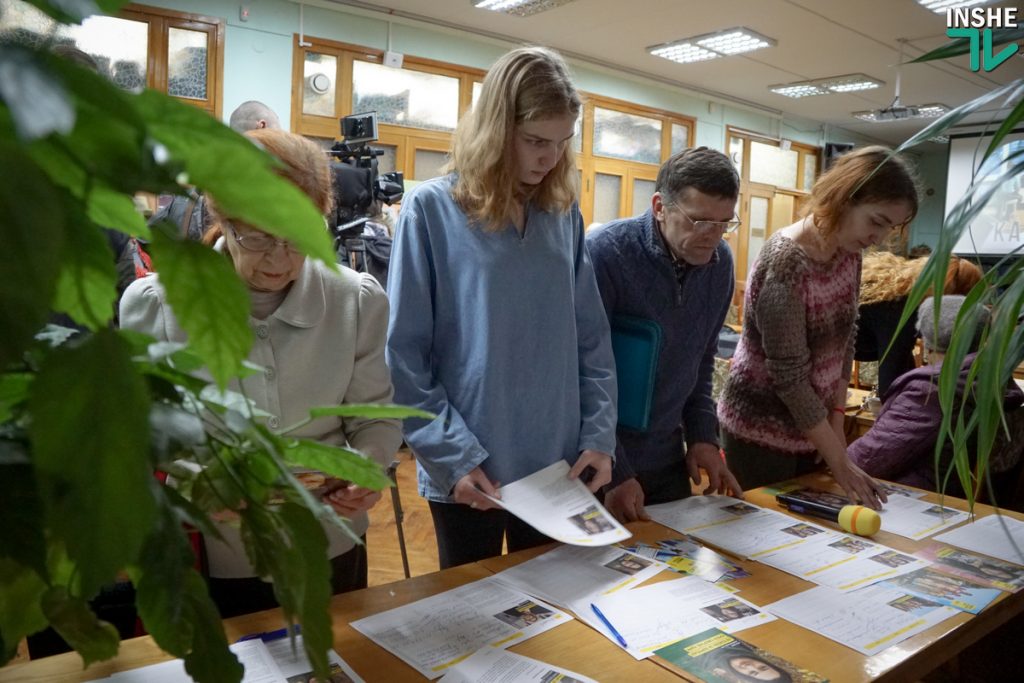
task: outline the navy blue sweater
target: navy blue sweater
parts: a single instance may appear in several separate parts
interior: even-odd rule
[[[734,286],[733,260],[730,248],[723,239],[708,265],[696,266],[673,262],[655,225],[650,209],[641,216],[613,221],[588,233],[586,242],[596,273],[599,289],[609,320],[621,314],[655,321],[662,327],[662,341],[648,429],[642,432],[618,426],[614,486],[640,472],[657,470],[676,462],[683,468],[683,443],[719,443],[716,409],[711,396],[712,378],[718,338],[732,299]]]

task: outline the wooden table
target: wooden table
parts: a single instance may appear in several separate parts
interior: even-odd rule
[[[913,681],[939,666],[1024,611],[1024,590],[1014,595],[1004,594],[979,615],[959,614],[870,658],[782,619],[741,632],[739,637],[837,682],[877,680],[884,681]],[[424,681],[413,669],[351,628],[348,624],[357,619],[480,579],[541,553],[548,548],[538,548],[335,597],[332,603],[336,651],[367,681]],[[680,681],[678,677],[649,660],[638,662],[594,631],[577,621],[548,631],[510,649],[515,652],[573,670],[601,681]],[[57,683],[85,681],[168,659],[147,636],[123,642],[117,658],[82,670],[79,655],[70,653],[0,668],[0,681]],[[812,587],[810,583],[753,561],[740,562],[753,576],[731,582],[745,599],[761,606]],[[273,610],[224,621],[228,637],[232,642],[244,634],[281,628],[280,614]],[[629,525],[636,540],[651,542],[680,535],[651,521]],[[912,553],[929,541],[917,542],[882,531],[873,539],[898,550]],[[813,488],[837,490],[828,476],[814,473],[797,481]],[[748,501],[777,510],[772,496],[762,489],[747,493]],[[966,502],[946,497],[942,504],[966,510]],[[979,517],[992,513],[991,507],[975,506]],[[666,571],[651,581],[670,580],[676,576]],[[1023,520],[1024,514],[1005,513]]]

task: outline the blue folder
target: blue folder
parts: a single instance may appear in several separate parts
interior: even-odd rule
[[[618,426],[645,432],[649,424],[653,395],[662,340],[662,329],[656,321],[630,316],[615,316],[611,322],[611,332],[618,382]]]

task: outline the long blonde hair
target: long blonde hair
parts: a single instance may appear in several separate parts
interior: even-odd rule
[[[925,258],[907,259],[886,251],[868,252],[863,257],[859,303],[863,305],[895,300],[906,296],[929,259]],[[951,256],[944,284],[944,294],[966,295],[982,278],[982,272],[978,266],[965,259]]]
[[[520,186],[513,150],[515,127],[524,122],[569,115],[578,116],[582,106],[581,98],[571,81],[566,64],[556,52],[540,47],[525,47],[508,52],[494,64],[485,77],[478,102],[460,121],[454,135],[448,169],[458,174],[452,195],[465,213],[487,230],[499,230],[512,218]],[[532,200],[542,211],[567,212],[578,197],[579,184],[572,146],[566,145],[562,157],[531,194]]]

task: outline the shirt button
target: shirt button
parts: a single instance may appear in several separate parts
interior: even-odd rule
[[[273,381],[276,374],[273,368],[265,368],[265,378],[269,381]]]
[[[268,337],[269,333],[268,327],[265,325],[259,325],[256,329],[256,335],[261,339],[265,339]]]
[[[275,416],[271,416],[267,422],[268,426],[273,429],[277,429],[280,425],[279,418]]]

